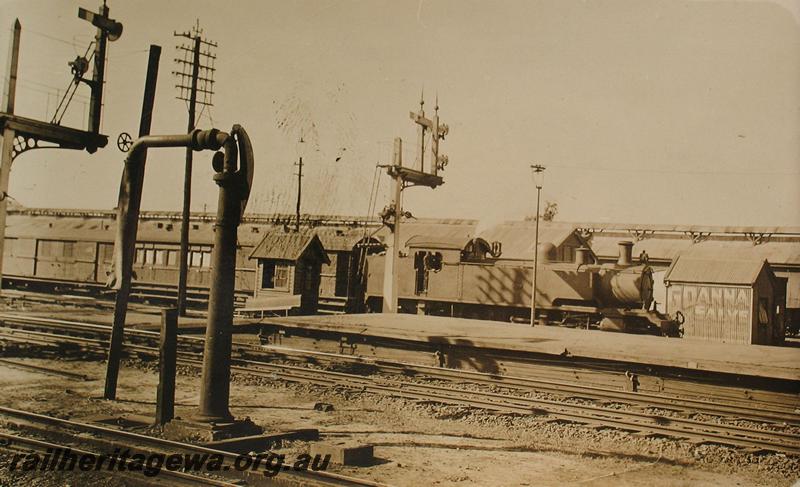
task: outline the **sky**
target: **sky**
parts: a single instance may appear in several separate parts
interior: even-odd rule
[[[413,164],[418,132],[408,113],[417,110],[423,92],[426,114],[432,115],[437,95],[440,119],[451,128],[440,149],[449,159],[441,188],[408,188],[403,208],[418,217],[475,218],[486,224],[532,215],[537,197],[529,165],[545,165],[541,199],[558,203],[557,220],[722,225],[800,225],[800,1],[564,0],[482,1],[466,0],[382,1],[194,1],[109,0],[110,15],[125,25],[121,39],[109,44],[102,131],[110,137],[108,146],[94,154],[67,150],[32,150],[16,158],[8,193],[25,206],[106,209],[115,207],[124,158],[114,142],[121,132],[137,134],[149,45],[162,46],[152,134],[180,134],[187,129],[187,104],[176,99],[177,36],[199,22],[204,37],[217,43],[213,107],[202,110],[197,127],[227,129],[238,123],[250,133],[255,152],[255,181],[248,212],[293,212],[296,198],[295,163],[303,153],[303,212],[319,214],[373,215],[389,202],[389,177],[375,167],[390,162],[393,138],[403,138],[405,164]],[[5,80],[12,22],[18,17],[23,26],[16,114],[49,121],[71,77],[67,63],[85,52],[95,28],[77,17],[78,6],[96,11],[99,2],[60,0],[0,0],[0,62]],[[142,207],[151,210],[181,209],[184,155],[181,149],[149,150]],[[212,180],[211,152],[195,153],[192,210],[216,210],[217,189]],[[63,125],[86,128],[89,89],[82,85],[63,119]],[[377,206],[370,209],[370,194],[377,183]]]

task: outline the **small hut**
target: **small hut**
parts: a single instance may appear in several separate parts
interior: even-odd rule
[[[253,307],[260,301],[266,303],[272,300],[276,302],[287,297],[299,298],[298,314],[313,314],[317,312],[319,296],[321,265],[331,263],[317,234],[307,234],[272,232],[266,234],[250,255],[249,259],[257,259],[258,263],[253,301],[248,303],[248,308]]]

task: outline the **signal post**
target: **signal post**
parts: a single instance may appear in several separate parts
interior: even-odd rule
[[[424,100],[421,98],[419,112],[410,112],[411,119],[419,125],[416,168],[407,167],[402,165],[402,141],[399,137],[394,140],[393,161],[391,165],[385,166],[389,175],[394,181],[393,200],[380,214],[384,224],[392,231],[392,237],[387,239],[385,258],[382,313],[398,313],[397,291],[398,287],[397,265],[400,249],[400,224],[402,217],[410,217],[411,213],[402,211],[402,190],[408,187],[421,186],[435,188],[443,184],[443,179],[439,174],[448,163],[447,155],[439,155],[439,141],[444,139],[449,132],[449,127],[439,122],[437,98],[433,119],[426,118],[424,110]],[[431,156],[429,171],[425,171],[426,137],[430,131],[431,142],[430,146]]]

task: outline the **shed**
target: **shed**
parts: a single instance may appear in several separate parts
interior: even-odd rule
[[[667,288],[667,312],[674,315],[680,312],[685,317],[683,336],[719,342],[770,345],[781,344],[785,332],[783,322],[783,297],[774,274],[766,260],[717,257],[695,257],[680,255],[672,264],[663,278]]]
[[[248,309],[260,302],[266,303],[270,300],[284,301],[287,296],[299,300],[299,314],[313,314],[317,312],[319,294],[321,265],[331,263],[317,234],[271,232],[266,234],[258,245],[254,248],[249,257],[258,261],[253,303],[248,303]]]

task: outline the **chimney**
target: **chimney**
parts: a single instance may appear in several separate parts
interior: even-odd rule
[[[619,255],[617,265],[624,266],[630,266],[632,263],[632,254],[633,242],[629,241],[620,241],[618,245],[619,247]]]
[[[585,247],[576,248],[575,261],[577,265],[587,265],[592,263],[591,252],[589,248]]]

